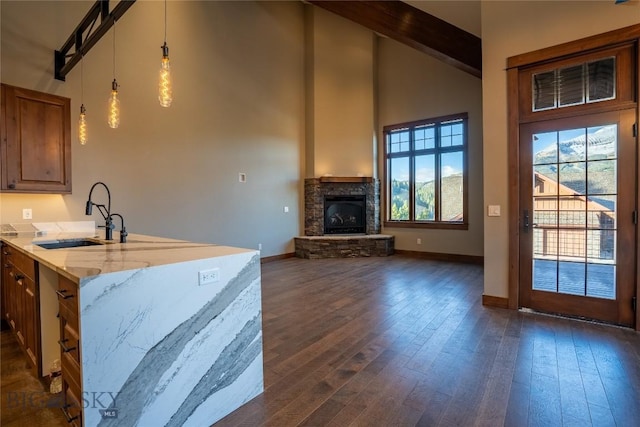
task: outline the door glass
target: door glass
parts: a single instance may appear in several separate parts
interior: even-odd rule
[[[615,243],[616,238],[617,162],[617,124],[533,134],[533,272],[532,288],[536,290],[609,299],[616,299],[615,273],[616,269]]]

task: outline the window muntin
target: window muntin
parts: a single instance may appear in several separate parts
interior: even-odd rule
[[[428,224],[466,224],[466,190],[467,113],[459,115],[385,127],[385,154],[387,165],[387,175],[385,179],[387,199],[387,221],[399,223]]]

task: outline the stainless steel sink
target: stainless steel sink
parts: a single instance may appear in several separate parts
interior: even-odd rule
[[[50,242],[36,243],[36,245],[45,249],[52,249],[67,248],[82,247],[98,245],[102,245],[105,243],[98,242],[93,240],[83,239],[76,240],[63,240],[54,242]]]

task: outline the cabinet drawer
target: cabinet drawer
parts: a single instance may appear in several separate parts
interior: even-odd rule
[[[60,309],[60,321],[61,325],[60,334],[60,342],[61,352],[63,355],[67,355],[78,364],[80,364],[80,343],[79,334],[77,328],[77,316],[67,313],[65,307],[61,306]]]
[[[73,358],[66,353],[63,353],[61,357],[61,364],[63,380],[67,381],[72,390],[75,395],[81,395],[81,383],[80,370],[79,366],[76,361],[72,359]]]
[[[59,276],[58,287],[58,291],[56,292],[58,295],[58,300],[61,306],[63,305],[67,307],[71,312],[77,316],[78,312],[78,285],[70,280],[62,276]]]
[[[76,309],[75,311],[75,307],[70,308],[66,305],[60,304],[59,307],[59,312],[62,329],[69,328],[76,337],[79,336],[79,323]],[[64,333],[64,331],[61,331],[61,337]]]
[[[68,382],[63,377],[63,384],[64,402],[63,411],[68,423],[73,426],[82,427],[82,402],[79,397],[81,394],[75,392]]]
[[[12,248],[7,248],[11,255],[8,256],[11,263],[24,275],[34,281],[36,280],[35,271],[35,261],[28,256]]]

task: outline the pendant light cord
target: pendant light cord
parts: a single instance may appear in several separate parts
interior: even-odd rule
[[[113,30],[113,75],[115,81],[116,75],[116,22],[114,19]]]
[[[165,0],[164,3],[164,42],[166,45],[167,33],[167,0]]]
[[[83,106],[84,92],[84,73],[83,69],[84,61],[84,56],[85,55],[81,54],[81,103]]]

